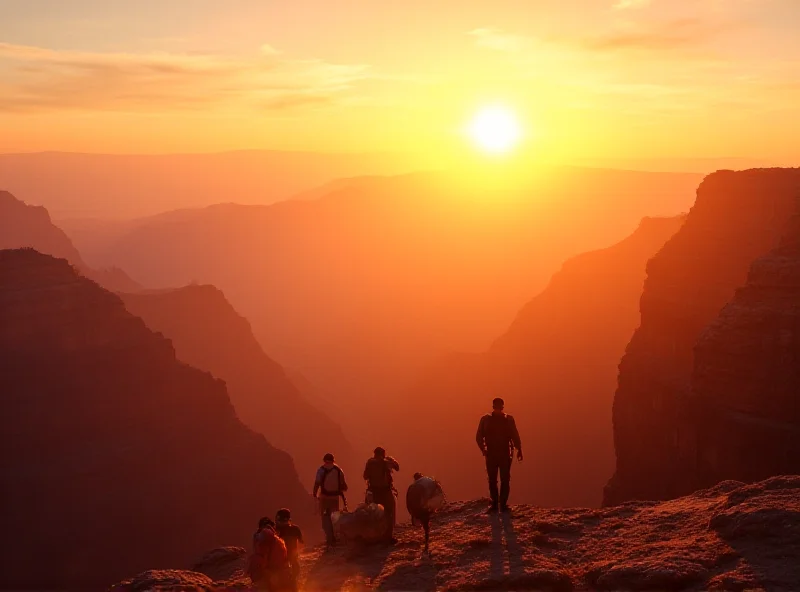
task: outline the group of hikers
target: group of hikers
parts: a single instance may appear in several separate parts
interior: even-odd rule
[[[401,470],[399,464],[392,456],[387,456],[384,448],[378,446],[373,453],[373,457],[367,461],[362,477],[367,483],[366,503],[380,504],[384,508],[385,528],[380,541],[392,545],[397,542],[393,536],[396,514],[396,505],[395,496],[397,492],[394,486],[392,472]],[[312,495],[318,501],[323,530],[326,537],[326,545],[330,548],[337,544],[332,517],[340,508],[339,500],[341,499],[346,511],[347,507],[346,493],[348,488],[344,472],[335,462],[334,454],[328,453],[323,458],[324,464],[318,469],[315,480]]]
[[[285,508],[278,511],[274,521],[267,517],[262,518],[253,537],[253,551],[248,563],[248,573],[256,586],[266,590],[296,590],[300,571],[299,547],[304,544],[301,529],[292,523],[290,510]],[[491,504],[486,513],[509,512],[510,474],[515,451],[518,460],[523,461],[521,439],[513,417],[504,413],[504,399],[494,398],[492,412],[481,417],[476,435],[476,441],[485,459]],[[373,542],[389,545],[397,543],[394,533],[396,518],[396,491],[392,473],[400,470],[399,463],[381,447],[377,447],[365,466],[363,477],[367,484],[366,505],[378,504],[382,508],[380,532]],[[348,487],[344,472],[336,462],[332,452],[323,456],[323,463],[316,472],[312,494],[319,511],[328,550],[338,544],[333,518],[340,515],[340,499],[345,513],[348,509],[346,494]],[[431,516],[443,501],[443,493],[438,481],[416,472],[406,494],[406,504],[413,524],[418,523],[423,527],[425,536],[425,553],[428,552]],[[498,490],[498,474],[501,483]]]

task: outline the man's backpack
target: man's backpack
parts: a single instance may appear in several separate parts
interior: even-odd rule
[[[335,465],[332,468],[322,467],[323,475],[320,487],[322,495],[327,496],[340,496],[343,490],[342,488],[341,469]]]
[[[512,432],[508,414],[489,414],[484,417],[482,424],[483,434],[485,441],[487,452],[491,454],[511,454]]]
[[[393,484],[393,480],[390,468],[387,461],[375,458],[368,460],[367,466],[365,471],[369,489],[374,490],[380,490],[391,489]]]
[[[288,569],[288,561],[287,550],[284,542],[271,527],[266,527],[255,534],[253,538],[253,553],[248,561],[247,570],[248,575],[254,583],[262,581],[272,574],[279,574]]]

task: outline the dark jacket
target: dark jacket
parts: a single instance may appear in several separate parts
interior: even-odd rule
[[[368,460],[366,464],[363,477],[368,483],[371,490],[390,489],[393,485],[392,470],[400,471],[399,463],[390,455],[383,459],[373,457]]]
[[[485,415],[481,418],[476,435],[476,441],[480,449],[490,456],[498,456],[511,455],[514,449],[522,450],[521,440],[513,417],[502,412]]]

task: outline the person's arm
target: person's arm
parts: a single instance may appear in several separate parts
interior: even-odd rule
[[[299,544],[304,545],[305,545],[305,543],[301,529],[295,525],[296,533]]]
[[[369,465],[370,461],[366,461],[368,462],[366,463],[363,475],[363,479],[366,481],[368,480],[369,472]]]
[[[396,471],[400,471],[400,467],[398,462],[392,457],[388,456],[386,459],[388,463],[390,468]]]
[[[484,434],[484,417],[481,417],[477,431],[476,436],[476,441],[479,448],[484,456],[486,453]]]
[[[323,473],[322,469],[318,469],[317,473],[316,473],[312,496],[316,498],[319,490],[322,484],[322,473]]]
[[[340,491],[345,492],[348,490],[348,486],[346,480],[344,471],[339,468],[340,490]]]
[[[523,456],[521,440],[514,418],[512,416],[508,416],[509,425],[511,434],[511,438],[515,448],[517,449],[517,456],[519,460],[522,460]]]

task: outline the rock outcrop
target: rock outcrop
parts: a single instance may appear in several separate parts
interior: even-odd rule
[[[682,225],[684,216],[669,218],[644,218],[633,234],[609,248],[585,253],[567,261],[542,292],[525,305],[507,331],[485,353],[454,356],[433,367],[399,405],[393,416],[399,420],[386,431],[394,451],[408,467],[435,475],[447,486],[448,494],[467,499],[486,494],[486,476],[474,438],[479,416],[489,411],[493,396],[505,397],[508,411],[514,415],[523,439],[526,461],[513,467],[513,501],[549,506],[599,506],[603,487],[614,467],[611,413],[619,360],[639,321],[638,303],[641,295],[647,262]]]
[[[85,265],[79,253],[66,234],[52,223],[49,213],[44,207],[29,205],[19,200],[9,192],[0,190],[0,249],[10,249],[26,247],[36,248],[39,252],[66,259],[75,266],[81,267]]]
[[[527,506],[515,506],[513,518],[484,515],[484,502],[454,502],[435,516],[432,527],[431,558],[421,558],[422,530],[402,526],[396,530],[400,542],[393,548],[366,549],[362,554],[348,556],[342,551],[323,553],[316,549],[304,555],[301,589],[310,592],[333,590],[544,590],[552,592],[592,591],[747,591],[794,592],[800,579],[800,563],[792,559],[800,555],[800,477],[779,477],[751,485],[730,481],[669,502],[636,502],[605,509],[546,509]],[[236,567],[236,553],[219,549],[215,555],[226,559],[227,568],[220,571],[220,579],[196,572],[146,573],[115,586],[121,592],[140,590],[175,590],[170,587],[180,582],[183,590],[245,590],[250,584]]]
[[[0,190],[0,249],[33,248],[42,253],[66,259],[84,275],[97,282],[107,289],[133,292],[142,288],[119,268],[93,269],[86,264],[68,236],[59,228],[52,223],[49,213],[44,207],[29,205],[17,199],[9,192]]]
[[[696,474],[685,467],[696,459],[697,445],[692,430],[681,427],[690,404],[695,345],[706,327],[716,319],[737,288],[744,285],[752,262],[775,248],[787,230],[800,190],[800,169],[759,169],[739,172],[721,171],[708,176],[698,188],[697,199],[683,227],[648,264],[648,274],[641,301],[641,324],[631,340],[619,368],[618,386],[613,409],[616,472],[605,490],[604,503],[613,504],[632,499],[668,499],[692,491],[697,485]],[[747,374],[749,382],[764,376],[770,366],[785,364],[763,358],[747,361],[729,356],[723,363],[735,365],[717,370],[716,377]],[[757,397],[752,391],[747,397],[751,417],[769,417],[768,410],[782,406],[767,382]],[[789,328],[769,327],[769,319],[745,341],[758,339],[761,330],[768,341]],[[735,401],[742,402],[742,394],[736,394],[736,389],[721,396],[730,400],[730,410],[742,411]],[[741,457],[740,464],[753,466],[763,462],[760,452]],[[707,361],[712,357],[708,342],[700,350]],[[763,265],[755,267],[755,281],[762,274]],[[706,371],[701,367],[697,379],[703,382]],[[729,351],[737,346],[730,343],[724,347]],[[741,338],[730,333],[725,340]],[[701,434],[707,426],[698,425]]]
[[[0,421],[0,469],[3,479],[0,539],[3,548],[0,582],[2,589],[84,589],[108,584],[148,568],[165,569],[185,566],[204,551],[228,543],[248,545],[256,520],[284,505],[292,506],[301,524],[310,516],[306,495],[288,455],[274,448],[237,419],[222,381],[176,360],[171,341],[149,330],[141,319],[129,313],[120,298],[79,275],[66,261],[26,249],[0,251],[0,395],[3,411]]]
[[[753,482],[778,474],[800,473],[800,192],[797,198],[798,210],[778,248],[753,263],[746,283],[704,331],[695,347],[691,397],[685,401],[678,435],[688,461],[684,473],[695,477],[698,488],[726,479]]]
[[[271,443],[291,454],[301,475],[310,487],[316,470],[326,452],[333,452],[344,466],[349,466],[355,455],[339,426],[304,398],[286,375],[282,367],[267,356],[254,336],[248,321],[237,313],[220,290],[211,285],[191,285],[179,289],[120,295],[129,311],[142,318],[151,329],[162,333],[171,340],[180,360],[224,380],[238,416],[244,423],[267,437]]]

